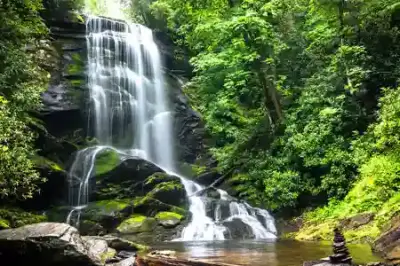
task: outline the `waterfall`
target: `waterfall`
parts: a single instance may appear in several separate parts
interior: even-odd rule
[[[81,211],[88,205],[91,186],[90,180],[94,175],[94,167],[96,156],[100,153],[110,149],[123,156],[138,156],[157,165],[168,173],[179,177],[189,198],[191,218],[190,222],[183,230],[180,238],[175,240],[223,240],[229,236],[231,222],[239,220],[250,229],[254,238],[261,239],[275,238],[276,232],[274,221],[267,211],[254,208],[245,203],[233,201],[224,190],[216,190],[220,198],[210,202],[206,197],[197,195],[204,187],[178,174],[175,166],[173,146],[173,115],[169,110],[165,86],[161,69],[161,58],[158,48],[153,39],[152,31],[144,26],[103,17],[89,16],[87,22],[88,82],[91,106],[90,127],[99,144],[82,150],[77,153],[69,172],[70,193],[69,198],[72,207],[66,222],[79,225]],[[216,205],[211,215],[209,214],[210,204]]]

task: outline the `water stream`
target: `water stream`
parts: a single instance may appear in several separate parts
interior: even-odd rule
[[[88,204],[91,191],[90,180],[94,175],[94,166],[97,154],[111,148],[123,157],[136,156],[147,160],[159,166],[168,173],[179,177],[189,197],[192,220],[183,231],[179,240],[187,241],[198,240],[222,240],[233,237],[232,227],[243,226],[248,229],[247,236],[256,239],[274,239],[276,234],[274,221],[268,211],[252,207],[246,203],[232,199],[224,190],[216,190],[218,197],[213,199],[197,195],[204,187],[178,174],[175,165],[173,146],[173,113],[170,112],[161,67],[161,58],[151,30],[141,25],[103,17],[90,16],[87,21],[88,83],[90,93],[91,107],[90,128],[99,144],[82,150],[77,153],[69,172],[70,189],[69,196],[71,207],[67,222],[79,225],[80,213]],[[208,212],[212,204],[213,212]]]

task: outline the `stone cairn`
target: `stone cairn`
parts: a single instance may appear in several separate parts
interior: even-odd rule
[[[333,255],[329,256],[330,262],[333,264],[350,264],[352,263],[352,259],[346,246],[346,242],[344,237],[338,228],[334,229],[333,250]]]

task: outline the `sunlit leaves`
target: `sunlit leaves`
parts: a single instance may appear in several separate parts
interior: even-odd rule
[[[397,144],[397,113],[396,104],[391,108],[384,104],[381,111],[380,122],[371,129],[369,134],[360,137],[373,119],[380,88],[395,85],[399,78],[398,56],[400,49],[396,1],[329,0],[272,0],[268,1],[248,0],[236,1],[214,0],[205,1],[157,0],[153,4],[162,19],[168,21],[169,30],[173,32],[177,44],[185,48],[191,56],[190,62],[194,69],[194,76],[184,89],[191,98],[192,103],[203,115],[206,126],[217,144],[211,151],[218,161],[222,171],[237,167],[232,180],[241,196],[255,203],[276,210],[293,207],[306,207],[314,199],[323,204],[329,198],[343,198],[349,190],[358,172],[357,166],[378,150],[385,150]],[[381,102],[397,99],[397,95],[388,93]],[[274,103],[272,95],[280,95],[278,101]],[[280,110],[280,120],[273,116]]]
[[[4,0],[0,8],[0,27],[3,35],[0,41],[0,59],[2,63],[0,67],[0,198],[15,199],[23,199],[32,197],[37,188],[37,184],[44,180],[39,175],[32,160],[35,151],[34,147],[35,133],[28,127],[34,120],[29,117],[28,112],[39,109],[41,101],[41,92],[46,88],[49,74],[39,66],[46,57],[41,56],[46,37],[47,29],[38,12],[42,10],[41,0],[16,0],[10,1]]]

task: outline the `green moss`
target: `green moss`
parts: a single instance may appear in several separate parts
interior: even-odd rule
[[[72,55],[72,59],[73,63],[69,64],[68,68],[67,73],[71,75],[75,75],[83,73],[84,68],[84,64],[81,58],[80,54],[76,53],[75,53],[73,54]]]
[[[381,233],[381,231],[376,224],[376,223],[372,222],[372,223],[366,225],[358,228],[356,229],[349,230],[345,230],[344,233],[345,238],[352,242],[371,243],[377,238],[378,238]]]
[[[126,220],[125,221],[126,225],[127,224],[141,223],[144,222],[147,218],[147,217],[142,215],[135,214],[133,215],[129,218]]]
[[[158,220],[170,220],[174,219],[181,220],[184,218],[183,216],[177,213],[171,212],[160,212],[154,217]]]
[[[0,219],[0,229],[5,229],[10,228],[10,224],[9,221],[8,221],[4,219]]]
[[[110,171],[116,167],[120,163],[120,159],[118,154],[116,151],[112,150],[105,150],[105,151],[98,155],[95,162],[95,171],[96,175],[101,175]]]
[[[79,79],[72,79],[74,80],[70,80],[71,85],[75,87],[79,87],[83,85],[84,83],[84,81]]]
[[[106,264],[104,263],[109,259],[114,257],[117,253],[115,249],[109,248],[108,249],[106,252],[101,254],[101,260],[102,264]]]
[[[156,185],[152,191],[148,193],[156,194],[158,192],[162,191],[166,191],[183,190],[184,189],[182,184],[178,181],[174,180],[172,181],[168,181],[162,182]]]
[[[120,211],[130,206],[132,202],[130,199],[121,199],[117,200],[104,200],[91,203],[96,207],[99,208],[107,212]]]
[[[65,171],[63,167],[55,162],[47,158],[40,156],[35,156],[33,159],[33,160],[37,167],[49,169],[56,172],[61,172]]]
[[[198,176],[205,172],[207,168],[206,166],[202,166],[194,164],[192,166],[192,171],[196,177],[197,176]]]
[[[333,229],[337,226],[337,222],[329,220],[323,223],[311,223],[304,226],[302,228],[300,231],[292,234],[288,234],[288,235],[293,237],[297,240],[307,241],[324,240],[331,240],[332,236]]]
[[[47,217],[43,215],[33,214],[35,213],[26,212],[20,209],[16,208],[7,208],[5,209],[0,209],[0,220],[7,221],[8,226],[12,228],[23,226],[25,225],[37,223],[46,221]]]
[[[153,184],[160,181],[165,181],[167,179],[168,175],[168,174],[160,172],[158,172],[153,174],[147,178],[146,177],[145,184],[148,185]]]
[[[152,195],[148,195],[150,194],[147,195],[143,197],[136,197],[133,201],[134,206],[137,207],[144,205],[154,206],[154,209],[157,210],[157,206],[159,206],[163,209],[168,209],[172,212],[177,213],[184,216],[187,214],[187,211],[183,208],[165,203],[159,200],[152,197]]]
[[[123,199],[119,200],[104,200],[95,202],[91,202],[88,207],[83,210],[82,215],[82,220],[99,224],[103,226],[107,226],[107,223],[103,224],[108,217],[114,217],[114,219],[121,219],[126,216],[123,211],[131,206],[132,201],[128,199]]]
[[[136,214],[129,217],[129,218],[125,220],[117,227],[117,231],[121,233],[130,234],[145,232],[151,232],[154,228],[156,225],[156,219]]]
[[[151,248],[150,247],[145,245],[132,242],[130,242],[131,247],[135,248],[138,251],[147,251]]]

